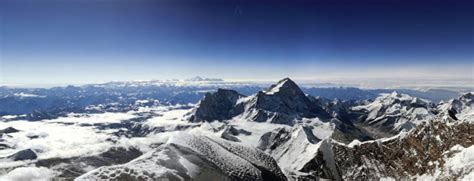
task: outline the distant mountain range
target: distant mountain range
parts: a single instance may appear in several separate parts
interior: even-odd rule
[[[120,109],[124,109],[138,100],[158,100],[162,103],[171,104],[181,104],[196,103],[208,92],[214,92],[221,88],[235,90],[244,95],[249,95],[265,89],[266,84],[258,83],[232,82],[227,82],[220,79],[213,79],[196,77],[188,80],[150,81],[116,82],[78,86],[56,87],[47,89],[43,88],[20,88],[0,87],[0,115],[14,115],[29,114],[30,120],[39,119],[61,115],[68,112],[87,112],[86,107],[96,105],[122,105]],[[323,97],[328,99],[351,100],[366,100],[375,99],[380,93],[390,93],[394,91],[429,100],[436,103],[442,100],[448,100],[459,96],[461,93],[456,91],[446,90],[432,89],[424,91],[404,89],[383,89],[369,90],[347,87],[320,88],[312,87],[302,87],[301,90],[307,94]]]

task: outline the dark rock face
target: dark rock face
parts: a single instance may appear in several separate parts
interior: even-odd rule
[[[203,99],[202,99],[198,105],[198,108],[193,111],[191,116],[189,120],[193,122],[208,121],[212,121],[216,120],[220,121],[230,119],[243,111],[243,106],[240,110],[237,106],[236,108],[236,103],[238,99],[245,96],[240,94],[233,90],[219,89],[214,93],[207,93]]]
[[[325,109],[325,111],[332,115],[334,118],[330,121],[335,124],[336,128],[333,133],[332,138],[341,142],[346,143],[350,143],[352,140],[357,139],[361,141],[371,140],[373,139],[369,134],[369,133],[359,128],[352,122],[358,118],[358,115],[353,114],[350,109],[350,107],[361,104],[353,101],[341,101],[336,99],[334,100],[330,100],[325,98],[319,97],[312,97],[311,101]]]
[[[370,136],[370,134],[361,129],[360,129],[350,122],[344,121],[337,119],[330,120],[335,124],[336,128],[331,136],[331,138],[332,138],[343,143],[349,144],[347,143],[349,143],[355,139],[362,141],[372,140],[374,138]]]
[[[242,134],[245,135],[251,135],[252,133],[243,129],[237,129],[233,126],[229,126],[228,128],[227,126],[221,135],[221,138],[231,141],[236,142],[240,142],[240,140],[236,137],[234,137]]]
[[[0,130],[0,135],[4,134],[15,133],[20,131],[12,127],[8,127],[2,130]]]
[[[462,111],[465,107],[469,107],[474,104],[474,95],[471,93],[467,93],[463,95],[458,99],[454,99],[450,100],[449,105],[449,107],[443,111],[448,111],[450,117],[456,120],[458,119],[456,115],[457,114],[461,113]]]
[[[27,150],[22,150],[14,154],[7,157],[7,158],[11,159],[15,161],[28,160],[33,160],[37,158],[37,157],[36,153],[33,150],[29,149],[25,149]]]
[[[270,132],[268,132],[262,135],[257,146],[257,148],[261,150],[270,152],[280,145],[282,145],[290,139],[290,131],[284,128],[278,128]]]
[[[310,173],[321,178],[352,180],[364,180],[383,177],[402,178],[408,179],[412,175],[432,174],[437,166],[429,163],[435,162],[439,163],[438,167],[443,167],[444,161],[443,154],[451,148],[458,144],[464,147],[468,147],[474,144],[474,136],[472,133],[474,129],[474,125],[467,122],[461,122],[455,123],[453,119],[444,120],[437,118],[431,122],[420,125],[406,136],[381,142],[380,141],[361,144],[353,147],[332,143],[329,150],[324,151],[320,150],[317,156],[300,171]],[[330,160],[323,158],[328,154],[333,154]],[[336,170],[329,165],[330,162],[335,163]],[[451,178],[446,179],[456,179],[455,175]]]
[[[143,124],[144,121],[152,117],[151,115],[150,115],[142,117],[134,118],[127,120],[123,120],[119,123],[97,123],[93,125],[89,125],[91,126],[95,126],[99,129],[101,130],[112,129],[116,129],[119,130],[113,133],[113,134],[120,137],[120,136],[131,137],[143,137],[153,132],[162,132],[161,127],[150,128],[149,126]]]
[[[0,143],[0,150],[2,150],[6,149],[11,148],[11,146],[7,144],[3,143]]]

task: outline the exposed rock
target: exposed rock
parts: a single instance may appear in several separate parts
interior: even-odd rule
[[[44,132],[40,133],[36,133],[30,132],[31,133],[27,133],[26,136],[27,137],[30,139],[34,139],[47,137],[48,135],[48,134]]]
[[[219,89],[214,93],[207,93],[203,99],[198,103],[197,108],[193,110],[190,114],[189,120],[193,122],[208,121],[212,121],[219,120],[217,121],[227,120],[239,114],[243,111],[242,107],[237,107],[236,104],[238,99],[244,97],[244,96],[240,94],[233,90]]]
[[[331,136],[331,138],[343,143],[349,143],[354,140],[356,139],[362,141],[373,140],[374,138],[370,136],[370,133],[366,132],[366,131],[355,126],[352,122],[342,121],[338,119],[332,119],[331,121],[335,126],[335,128]]]
[[[4,143],[0,143],[0,150],[8,149],[9,148],[13,148],[9,145]]]
[[[283,144],[289,140],[290,138],[288,135],[290,134],[290,130],[289,130],[285,128],[278,128],[270,132],[263,134],[259,141],[257,148],[264,151],[269,152],[270,152],[279,146]]]
[[[332,123],[334,126],[331,137],[325,137],[317,136],[319,130],[327,130],[320,124],[313,127],[297,124],[291,130],[280,128],[265,134],[261,137],[258,148],[272,155],[286,171],[288,177],[294,179],[320,179],[318,178],[337,180],[364,180],[377,179],[389,177],[399,179],[411,179],[418,175],[432,175],[436,173],[436,177],[442,179],[454,179],[461,178],[474,170],[474,165],[467,166],[463,169],[454,170],[450,168],[445,168],[445,162],[450,159],[456,152],[452,151],[454,147],[471,148],[474,144],[474,124],[472,102],[468,94],[440,106],[439,110],[432,111],[439,114],[429,120],[420,122],[417,127],[406,133],[400,134],[394,137],[362,142],[355,140],[348,145],[335,140],[342,136],[349,140],[352,128],[343,128],[352,124],[337,123],[338,119],[334,119]],[[456,120],[449,115],[449,111],[453,111],[453,107],[457,107],[455,116],[460,119]],[[327,105],[330,101],[313,100]],[[419,101],[409,101],[414,105]],[[393,93],[392,96],[399,97]],[[452,165],[457,163],[449,163]]]
[[[474,143],[474,124],[467,122],[457,122],[449,117],[443,118],[439,117],[428,123],[423,123],[407,134],[388,139],[351,144],[349,146],[332,141],[329,150],[319,150],[317,155],[312,161],[308,163],[299,171],[312,174],[321,178],[340,180],[365,180],[386,177],[390,177],[399,179],[403,178],[407,179],[417,175],[430,174],[434,174],[437,168],[443,168],[445,161],[445,155],[453,146],[458,145],[465,147],[471,147]],[[454,179],[460,176],[458,172],[450,175],[447,179]]]
[[[37,158],[37,156],[35,152],[33,150],[29,149],[25,149],[25,150],[18,151],[18,152],[7,157],[8,158],[13,160],[14,161],[31,160],[33,160]]]
[[[19,130],[18,130],[12,127],[8,127],[2,130],[0,130],[0,135],[4,134],[15,133],[21,131]]]
[[[240,142],[240,140],[235,136],[239,136],[240,134],[247,135],[247,136],[252,134],[252,133],[243,129],[237,129],[233,126],[228,126],[228,128],[227,126],[223,132],[222,131],[221,138],[231,141],[236,142]]]
[[[457,99],[452,99],[448,101],[445,104],[444,102],[439,105],[438,108],[440,112],[448,112],[448,114],[452,119],[459,120],[474,120],[474,94],[471,92],[464,94]]]

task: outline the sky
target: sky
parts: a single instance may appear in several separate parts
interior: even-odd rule
[[[386,79],[390,80],[407,79],[464,79],[474,84],[474,1],[462,0],[441,1],[399,0],[349,0],[261,1],[231,0],[128,0],[1,0],[0,5],[0,85],[78,84],[121,80],[182,79],[197,76],[238,80],[276,80],[286,77],[308,80],[337,80]]]

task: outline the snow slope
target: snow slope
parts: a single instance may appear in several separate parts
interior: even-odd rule
[[[156,149],[126,164],[99,168],[84,175],[75,180],[106,179],[118,179],[122,178],[137,179],[168,179],[187,180],[191,179],[198,180],[216,179],[221,180],[262,180],[266,179],[277,180],[287,180],[276,163],[271,157],[260,151],[254,148],[242,146],[237,144],[221,140],[214,140],[208,137],[191,135],[192,134],[179,133],[171,136],[167,142]]]
[[[321,141],[330,137],[335,129],[335,125],[329,122],[321,122],[318,118],[305,120],[305,122],[294,126],[290,129],[286,128],[279,128],[267,133],[263,135],[259,142],[258,148],[268,153],[278,161],[278,163],[287,173],[301,170],[304,165],[312,160],[317,154],[322,142]]]

